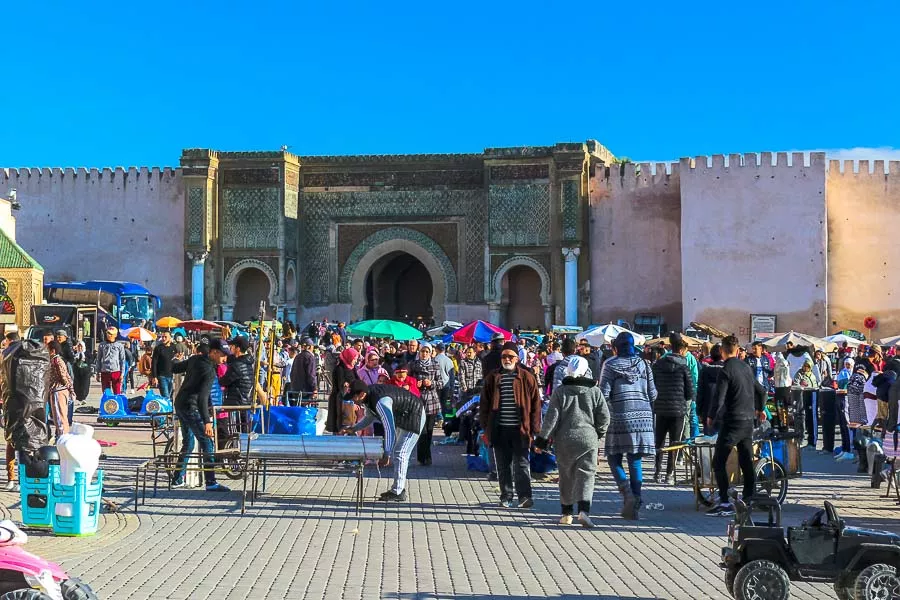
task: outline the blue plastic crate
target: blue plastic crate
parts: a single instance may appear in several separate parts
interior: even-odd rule
[[[53,508],[51,512],[52,520],[52,528],[55,535],[66,536],[86,536],[95,534],[98,530],[103,478],[103,470],[98,470],[95,482],[87,483],[85,472],[75,472],[75,485],[64,485],[55,480],[52,486]],[[56,514],[60,504],[70,504],[72,508],[71,515],[62,515]]]
[[[22,521],[25,526],[31,527],[52,528],[53,498],[51,491],[53,483],[59,483],[59,466],[54,464],[49,465],[49,472],[48,477],[28,477],[25,466],[19,464],[19,475]]]

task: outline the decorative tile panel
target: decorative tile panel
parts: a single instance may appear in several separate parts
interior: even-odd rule
[[[188,237],[187,241],[188,245],[201,245],[203,238],[204,211],[203,188],[188,188]]]
[[[302,302],[309,304],[328,303],[329,299],[329,228],[332,222],[353,218],[375,218],[396,217],[408,220],[420,215],[432,218],[443,216],[461,216],[465,218],[465,262],[467,266],[464,289],[466,302],[482,302],[484,298],[484,271],[485,231],[483,225],[488,217],[482,189],[466,190],[439,190],[364,192],[304,192],[301,197],[300,219],[302,268],[304,275],[300,281]]]
[[[564,241],[579,241],[582,236],[582,222],[580,205],[579,201],[578,182],[573,180],[567,180],[562,183],[562,236]]]
[[[533,179],[549,179],[549,164],[510,164],[508,165],[497,165],[490,168],[491,181],[510,180]]]
[[[271,168],[226,169],[222,171],[222,180],[224,185],[277,185],[280,180],[279,170],[276,166]]]
[[[507,246],[540,246],[549,244],[550,232],[550,197],[549,184],[521,184],[517,185],[491,185],[490,190],[490,245]]]
[[[289,190],[285,192],[284,216],[288,218],[296,219],[298,215],[298,201],[299,193],[296,191]]]
[[[284,241],[284,232],[279,227],[279,190],[275,188],[239,188],[235,189],[225,188],[223,192],[221,215],[222,243],[223,248],[282,248]]]

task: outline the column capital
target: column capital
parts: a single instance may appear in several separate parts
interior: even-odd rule
[[[566,262],[570,262],[575,261],[580,254],[580,247],[565,247],[561,249],[561,250]]]
[[[199,251],[190,251],[186,252],[187,257],[193,261],[194,265],[202,265],[209,256],[209,250],[201,250]]]

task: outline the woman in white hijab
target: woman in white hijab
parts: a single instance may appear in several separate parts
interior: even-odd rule
[[[561,384],[552,395],[540,434],[535,443],[537,453],[547,447],[552,438],[559,469],[559,484],[562,516],[559,524],[571,524],[576,503],[578,510],[578,520],[585,528],[594,526],[589,516],[594,487],[599,442],[606,431],[610,418],[605,399],[593,378],[585,377],[588,370],[588,363],[583,357],[573,355],[566,359],[565,374]]]

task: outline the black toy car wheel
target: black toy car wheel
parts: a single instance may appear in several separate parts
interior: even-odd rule
[[[879,563],[867,567],[860,572],[856,579],[854,588],[855,600],[892,600],[900,598],[900,579],[894,566]]]
[[[10,591],[0,595],[0,600],[52,600],[51,597],[35,589],[23,589],[21,590]]]
[[[737,566],[727,567],[725,573],[725,582],[726,588],[729,594],[734,598],[734,589],[735,579],[739,569]]]
[[[767,560],[754,560],[743,566],[736,575],[734,585],[734,600],[787,600],[789,596],[789,578],[783,568],[774,562]]]
[[[76,578],[69,578],[61,583],[61,589],[64,600],[98,600],[98,597],[89,585]]]
[[[854,600],[854,587],[856,576],[856,574],[851,574],[839,578],[834,584],[834,591],[839,600]]]

